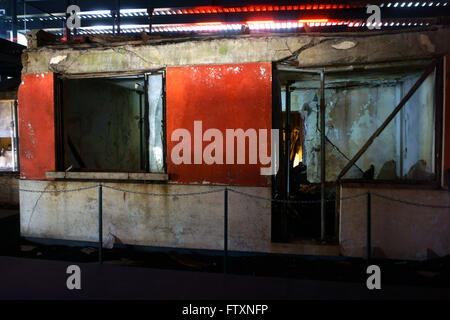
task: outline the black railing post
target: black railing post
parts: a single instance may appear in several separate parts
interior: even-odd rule
[[[102,264],[102,251],[103,239],[102,220],[102,185],[98,185],[98,239],[99,243],[98,254],[99,264]]]
[[[368,207],[366,208],[367,218],[366,244],[366,248],[367,252],[366,251],[367,260],[367,264],[370,265],[371,255],[371,194],[369,190],[367,193],[366,206]]]
[[[153,16],[153,14],[154,8],[147,8],[147,12],[149,17],[149,34],[153,33],[152,32]]]
[[[17,12],[17,1],[15,0],[11,0],[10,3],[10,12],[12,19],[12,23],[11,27],[12,33],[12,37],[11,42],[18,42],[18,31]]]
[[[326,185],[326,130],[325,128],[326,124],[325,110],[326,112],[325,95],[325,73],[323,69],[320,73],[320,128],[321,132],[320,139],[320,157],[321,197],[321,240],[325,242],[326,232],[326,201],[325,197],[326,191],[325,185]]]
[[[224,193],[224,273],[227,273],[227,265],[228,247],[228,190],[229,189],[225,188]]]
[[[116,19],[117,35],[120,36],[121,32],[121,23],[120,6],[121,8],[120,0],[116,0]]]

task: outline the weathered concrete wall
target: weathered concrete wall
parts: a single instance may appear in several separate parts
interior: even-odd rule
[[[14,173],[0,173],[0,184],[9,187],[13,189],[0,188],[0,205],[13,206],[19,206],[19,194],[18,190],[19,186],[18,174]]]
[[[97,48],[93,47],[82,50],[49,48],[33,49],[23,55],[24,66],[23,73],[36,73],[40,70],[52,70],[63,73],[110,72],[119,71],[138,71],[156,69],[169,66],[216,64],[258,62],[277,60],[288,57],[295,51],[309,44],[314,39],[307,37],[252,37],[245,36],[236,38],[205,40],[183,41],[161,44],[139,44],[108,48]]]
[[[287,34],[283,35],[249,35],[210,38],[182,39],[149,42],[140,42],[123,46],[107,48],[97,44],[81,45],[77,48],[67,48],[55,46],[26,50],[22,57],[23,73],[38,73],[51,71],[70,74],[93,72],[137,71],[157,69],[169,66],[277,61],[298,55],[297,61],[300,66],[308,67],[338,64],[367,63],[425,58],[450,52],[450,41],[442,41],[450,38],[450,29],[441,29],[434,31],[408,32],[400,32],[396,34],[372,35],[353,34],[345,35],[316,35],[312,36]],[[353,41],[354,46],[346,50],[337,49],[342,41]]]
[[[442,55],[450,52],[450,40],[448,42],[450,29],[445,28],[434,31],[422,32],[407,32],[401,31],[396,34],[387,34],[366,36],[339,38],[332,39],[328,38],[316,45],[301,51],[298,56],[299,64],[304,66],[317,67],[328,65],[343,65],[365,63],[374,63],[386,61],[403,61],[411,59],[423,58],[427,58],[438,55]],[[343,41],[353,42],[354,46],[343,46],[349,49],[338,49]]]
[[[65,124],[64,122],[66,144],[65,153],[65,169],[71,165],[75,168],[80,167],[67,144],[68,135],[87,167],[91,169],[103,169],[131,171],[138,171],[140,167],[139,112],[139,97],[136,92],[103,79],[74,79],[64,81],[64,110]]]
[[[223,249],[223,232],[224,196],[223,192],[191,197],[154,197],[125,193],[103,188],[103,225],[105,245],[115,242],[140,245],[187,248],[214,249]],[[97,189],[68,193],[20,193],[21,221],[21,236],[87,241],[98,241],[98,224]],[[229,217],[229,249],[244,251],[266,251],[270,248],[271,222],[271,204],[264,201],[243,201],[242,196],[230,192],[228,209]],[[182,185],[107,183],[112,186],[139,192],[158,193],[188,193],[224,189],[219,186],[190,186]],[[59,182],[20,180],[20,187],[28,189],[51,190],[60,190],[84,187],[98,184],[91,182]],[[248,193],[270,198],[270,187],[234,187],[238,190]]]
[[[444,256],[450,254],[450,222],[448,209],[441,209],[420,207],[394,202],[372,195],[371,207],[372,225],[372,245],[376,257],[399,259],[425,259],[435,255]],[[366,196],[354,199],[341,201],[340,206],[340,243],[346,256],[365,257],[366,237]],[[403,189],[399,186],[391,186],[379,187],[367,185],[356,185],[352,186],[341,187],[341,197],[346,197],[366,192],[376,193],[396,199],[433,205],[450,206],[450,197],[448,191],[444,190]]]
[[[434,178],[431,174],[435,172],[435,142],[434,138],[435,134],[435,123],[440,120],[435,118],[435,75],[433,72],[424,82],[414,95],[408,101],[404,107],[401,115],[396,117],[401,123],[395,124],[402,131],[403,139],[403,144],[398,147],[403,149],[397,152],[399,161],[398,170],[398,174],[402,177],[406,176],[410,179],[416,178],[427,179],[427,174],[421,173],[413,174],[414,166],[420,161],[425,161],[423,171],[430,173],[429,179]],[[400,97],[404,97],[417,80],[417,77],[410,77],[401,83],[401,93]]]

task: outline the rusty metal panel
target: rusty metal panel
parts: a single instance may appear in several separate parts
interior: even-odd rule
[[[272,124],[272,67],[270,62],[259,63],[173,67],[167,68],[166,82],[167,120],[167,167],[171,181],[182,183],[216,183],[232,185],[262,186],[270,184],[270,177],[260,175],[260,164],[248,164],[248,146],[246,150],[246,164],[225,164],[225,137],[226,129],[266,129],[270,129]],[[173,131],[179,128],[187,129],[191,134],[191,149],[194,150],[194,121],[202,121],[203,134],[207,129],[213,128],[221,130],[224,140],[223,154],[224,164],[192,164],[174,164],[171,158],[171,151],[178,142],[171,141],[171,135]],[[203,142],[203,150],[210,142]],[[270,140],[268,147],[270,151]]]
[[[20,179],[39,179],[46,180],[46,171],[55,171],[55,132],[54,109],[54,80],[53,73],[40,73],[32,74],[22,75],[22,83],[19,89],[18,98],[19,132],[20,150]]]

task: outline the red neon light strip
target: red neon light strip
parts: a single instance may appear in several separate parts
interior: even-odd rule
[[[223,13],[246,12],[255,12],[278,11],[291,11],[314,10],[333,10],[349,8],[360,8],[365,7],[365,3],[349,4],[345,4],[325,3],[323,4],[292,5],[283,6],[271,5],[253,5],[237,7],[204,6],[189,8],[177,9],[179,10],[170,9],[160,10],[156,11],[156,14],[167,14],[169,11],[173,14],[200,14]]]

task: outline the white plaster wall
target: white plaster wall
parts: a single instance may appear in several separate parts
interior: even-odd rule
[[[434,120],[435,116],[434,97],[435,90],[434,81],[435,74],[433,72],[424,82],[421,86],[405,105],[403,112],[403,127],[405,139],[403,149],[403,171],[400,176],[406,175],[412,167],[416,164],[418,160],[424,160],[426,163],[426,172],[434,172],[435,165],[434,162]],[[405,80],[402,86],[402,97],[407,93],[417,80],[418,77],[412,77]]]
[[[144,195],[130,194],[103,188],[103,235],[106,246],[118,242],[140,245],[187,248],[210,249],[223,249],[224,197],[223,192],[191,197],[152,197]],[[20,192],[20,203],[21,235],[28,237],[46,238],[85,241],[98,241],[98,223],[97,188],[68,193],[61,192],[44,194]],[[270,247],[271,227],[271,207],[269,202],[245,198],[241,195],[229,192],[228,208],[229,220],[229,249],[241,251],[268,251]],[[185,185],[167,184],[104,183],[107,185],[138,192],[157,193],[188,193],[215,190],[223,190],[224,186]],[[97,182],[80,182],[20,180],[20,187],[24,189],[43,190],[65,190],[97,185]],[[231,187],[237,190],[252,194],[269,198],[271,194],[271,187]]]

